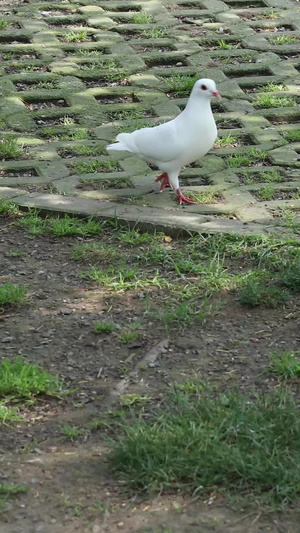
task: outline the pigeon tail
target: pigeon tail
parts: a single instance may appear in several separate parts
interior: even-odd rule
[[[125,133],[120,133],[116,138],[116,143],[111,144],[107,146],[107,150],[120,150],[132,152],[135,153],[134,146],[131,147],[130,144],[132,144],[130,141],[131,134]]]
[[[123,143],[119,142],[115,143],[114,143],[107,146],[106,149],[109,151],[115,150],[128,151],[128,150],[127,146]]]

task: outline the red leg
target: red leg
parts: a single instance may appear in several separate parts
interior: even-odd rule
[[[164,187],[172,187],[170,183],[169,178],[167,173],[163,173],[162,175],[158,176],[155,180],[155,182],[161,181],[160,193],[161,192],[166,188]]]
[[[178,199],[179,206],[180,205],[182,205],[182,203],[193,204],[195,204],[198,203],[194,201],[187,197],[186,197],[182,194],[180,189],[178,188],[176,191]]]

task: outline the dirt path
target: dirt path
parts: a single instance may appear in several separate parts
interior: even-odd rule
[[[169,384],[195,377],[228,386],[234,382],[242,389],[271,387],[277,384],[273,377],[262,372],[267,364],[269,351],[279,348],[294,350],[299,346],[300,301],[296,297],[283,309],[244,311],[233,299],[211,319],[202,324],[190,325],[183,334],[172,330],[166,335],[165,326],[141,314],[141,295],[135,291],[109,295],[79,277],[82,266],[71,258],[71,248],[83,240],[77,237],[57,238],[46,235],[34,238],[10,219],[0,219],[1,282],[26,283],[30,296],[29,305],[17,309],[2,308],[0,318],[1,358],[12,358],[19,354],[27,361],[39,363],[42,367],[63,377],[74,393],[58,400],[48,398],[39,400],[32,406],[23,405],[22,411],[27,423],[2,428],[0,449],[1,477],[5,481],[23,483],[29,488],[28,492],[9,500],[1,517],[3,524],[1,531],[6,533],[27,532],[133,532],[261,532],[298,531],[293,518],[279,517],[271,513],[266,515],[258,509],[232,512],[218,495],[212,495],[206,503],[185,497],[179,493],[144,501],[128,498],[125,488],[108,470],[106,459],[107,445],[102,437],[103,429],[91,430],[90,422],[100,417],[109,407],[118,409],[118,395],[126,393],[147,395],[159,401]],[[93,324],[100,318],[108,318],[121,325],[139,317],[144,329],[139,339],[125,345],[119,343],[114,335],[102,336],[93,332]],[[72,441],[65,439],[62,428],[64,424],[81,428],[82,432]],[[98,237],[93,240],[99,243],[104,238]]]

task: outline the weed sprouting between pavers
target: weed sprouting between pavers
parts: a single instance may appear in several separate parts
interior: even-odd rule
[[[253,102],[254,107],[261,108],[270,108],[289,107],[293,107],[297,105],[296,101],[291,97],[287,96],[275,96],[271,94],[261,94],[257,96]]]
[[[2,139],[0,142],[0,159],[5,160],[15,159],[19,157],[23,151],[17,143],[17,140],[11,135],[6,138]]]

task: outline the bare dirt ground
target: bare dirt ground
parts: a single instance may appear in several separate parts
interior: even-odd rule
[[[276,349],[295,350],[299,347],[300,301],[295,295],[284,308],[246,310],[231,294],[223,295],[223,308],[206,321],[189,326],[183,334],[171,328],[167,333],[164,323],[144,313],[145,307],[144,295],[140,290],[109,294],[93,283],[80,278],[81,265],[70,257],[72,247],[83,242],[79,237],[58,238],[47,235],[33,237],[12,219],[0,219],[0,282],[10,281],[27,285],[30,301],[25,307],[0,309],[0,358],[13,358],[20,354],[27,362],[34,362],[65,379],[68,389],[75,389],[74,393],[61,399],[41,398],[33,405],[23,405],[24,424],[2,427],[0,446],[0,480],[25,484],[30,490],[9,500],[1,516],[1,529],[3,533],[43,532],[47,533],[98,532],[188,532],[299,532],[297,512],[292,510],[280,515],[257,508],[234,510],[215,493],[203,501],[190,498],[179,492],[146,500],[129,496],[124,486],[108,469],[106,458],[107,446],[101,430],[88,430],[90,421],[97,419],[108,409],[118,405],[118,396],[126,392],[150,396],[158,402],[170,384],[195,377],[209,380],[225,388],[234,383],[244,391],[250,388],[269,389],[279,383],[266,371],[269,352]],[[106,318],[123,327],[137,318],[143,326],[139,339],[125,345],[118,342],[115,335],[97,335],[93,330],[93,323]],[[65,423],[82,428],[82,434],[72,441],[64,438],[62,428]],[[153,289],[153,299],[159,306],[160,289]],[[97,236],[89,241],[100,242],[106,238]],[[136,251],[143,254],[141,245]]]

